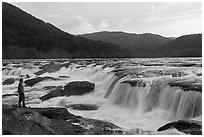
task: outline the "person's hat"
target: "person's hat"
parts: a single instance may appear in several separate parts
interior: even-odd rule
[[[21,78],[18,80],[21,82],[24,80]]]

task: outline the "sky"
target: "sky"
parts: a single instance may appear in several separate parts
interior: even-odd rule
[[[152,33],[161,35],[167,37],[176,37],[188,34],[202,33],[202,3],[200,2],[146,2],[96,2],[55,2],[12,2],[12,4],[16,6],[38,18],[46,22],[48,22],[54,25],[62,30],[72,34],[80,34],[96,32],[101,31],[122,31],[130,33],[134,33],[138,34],[145,33]]]

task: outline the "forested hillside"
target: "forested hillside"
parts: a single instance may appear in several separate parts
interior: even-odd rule
[[[162,57],[202,57],[202,34],[193,34],[191,35],[186,35],[179,37],[172,41],[168,43],[157,49],[156,48],[156,53]]]
[[[133,56],[136,57],[152,57],[156,56],[152,51],[173,40],[172,38],[168,38],[155,34],[148,33],[140,34],[129,33],[121,32],[114,32],[102,31],[104,32],[99,32],[87,34],[80,35],[82,36],[89,39],[98,41],[107,42],[120,46],[121,48],[125,48],[131,51]]]
[[[15,58],[69,58],[100,57],[125,57],[130,56],[129,51],[121,48],[113,44],[101,42],[98,42],[91,40],[86,39],[78,36],[74,36],[61,30],[49,23],[45,23],[44,21],[40,20],[16,7],[10,4],[6,3],[2,3],[2,49],[3,53],[2,54],[4,59]]]

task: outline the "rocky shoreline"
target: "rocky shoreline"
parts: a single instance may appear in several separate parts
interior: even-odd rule
[[[66,108],[29,108],[17,107],[13,105],[9,105],[3,104],[2,107],[2,134],[5,135],[95,135],[99,134],[106,135],[111,135],[124,134],[124,131],[119,127],[111,123],[110,123],[103,121],[92,119],[90,119],[84,118],[80,116],[76,116],[68,112]]]
[[[21,135],[94,135],[119,135],[158,134],[187,134],[198,135],[202,134],[202,121],[190,120],[190,116],[186,118],[189,119],[168,122],[155,128],[147,131],[140,129],[143,126],[136,126],[139,128],[125,129],[106,121],[86,118],[74,115],[69,112],[70,109],[77,111],[97,111],[101,106],[94,102],[76,102],[72,101],[68,103],[63,103],[56,106],[60,107],[36,108],[29,107],[25,108],[22,108],[12,104],[17,104],[18,94],[15,92],[3,92],[2,97],[3,101],[2,110],[2,134],[4,135],[8,134]],[[145,108],[145,111],[149,111],[158,106],[154,105],[158,103],[160,93],[164,88],[172,90],[171,93],[175,90],[181,90],[182,94],[191,93],[198,95],[200,98],[197,99],[198,106],[195,110],[202,110],[198,108],[203,104],[199,105],[202,100],[202,78],[201,80],[202,73],[191,71],[195,74],[193,78],[189,77],[185,69],[187,68],[174,68],[166,69],[150,67],[146,67],[143,63],[145,67],[127,68],[123,67],[125,64],[111,62],[108,64],[103,62],[85,61],[77,61],[78,65],[76,68],[82,68],[94,62],[93,66],[90,66],[91,69],[98,65],[103,65],[103,69],[107,67],[114,67],[116,68],[106,73],[115,74],[113,80],[110,84],[104,97],[108,99],[110,95],[117,83],[126,85],[137,88],[143,88],[147,87],[149,83],[143,79],[158,77],[153,82],[149,90],[150,92],[146,102],[148,107]],[[25,90],[27,105],[42,103],[49,104],[44,106],[55,106],[48,103],[50,99],[57,97],[61,98],[65,97],[87,95],[95,91],[95,86],[100,86],[94,81],[85,80],[83,81],[70,81],[71,75],[67,73],[58,75],[60,76],[47,76],[41,74],[48,73],[57,72],[63,67],[67,68],[72,65],[71,60],[69,63],[52,61],[49,63],[36,65],[41,69],[33,75],[27,76],[27,73],[23,74],[19,73],[19,77],[25,77]],[[11,77],[5,77],[5,78],[1,85],[5,86],[6,91],[8,86],[12,91],[19,78]],[[198,112],[191,117],[198,118],[202,117],[202,112]],[[58,84],[46,84],[44,85],[40,82],[48,82],[53,81]],[[190,115],[193,110],[190,104],[189,106],[188,115]],[[125,77],[128,76],[128,79],[121,80],[121,78]],[[100,68],[93,71],[94,73],[101,69]],[[124,89],[122,93],[127,93]],[[67,78],[68,83],[64,82]],[[10,74],[9,70],[6,74]],[[59,82],[63,80],[63,84]],[[187,102],[192,100],[187,99]],[[125,96],[123,94],[119,97]],[[180,99],[179,95],[177,99]],[[170,100],[169,102],[175,102]],[[65,108],[61,108],[62,105]]]
[[[148,135],[157,134],[164,134],[161,132],[171,129],[175,129],[186,134],[197,135],[202,135],[202,122],[197,121],[193,120],[180,120],[168,123],[160,128],[155,132],[151,131],[145,131],[137,128],[128,130],[122,128],[118,126],[111,123],[99,120],[86,118],[80,116],[76,116],[70,113],[66,108],[52,107],[46,108],[42,108],[18,107],[14,105],[2,104],[2,134],[5,135],[137,135],[150,134]],[[86,109],[86,105],[78,104],[69,107],[75,107],[78,109],[91,110],[92,108]]]
[[[194,135],[202,135],[202,123],[201,121],[189,120],[179,120],[177,121],[176,121],[168,123],[165,125],[159,128],[157,131],[161,132],[162,131],[174,128],[184,133]]]

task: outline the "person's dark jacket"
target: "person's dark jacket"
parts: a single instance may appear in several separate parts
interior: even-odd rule
[[[19,83],[18,87],[18,91],[19,95],[23,95],[24,93],[24,88],[22,83]]]

